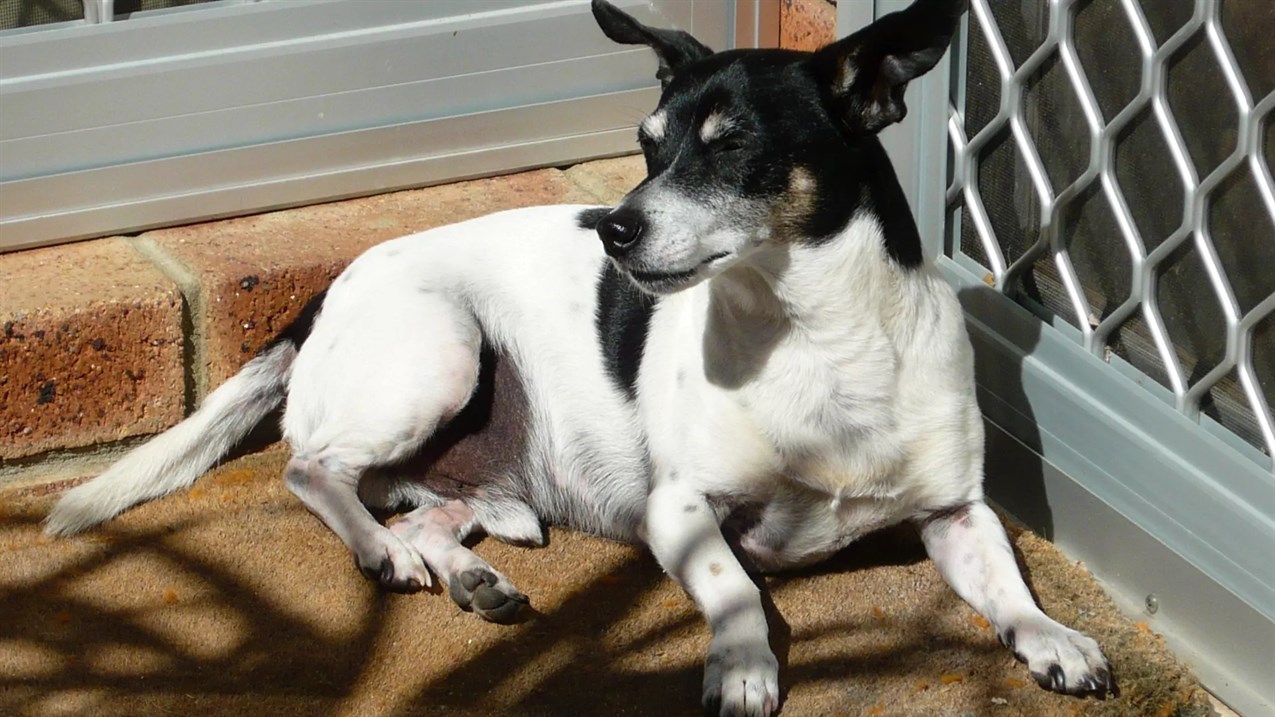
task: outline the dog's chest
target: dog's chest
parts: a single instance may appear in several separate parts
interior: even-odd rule
[[[803,337],[786,341],[775,347],[758,379],[739,388],[737,402],[773,446],[786,477],[805,486],[836,497],[886,499],[895,497],[894,470],[900,457],[895,436],[895,365],[892,350],[882,337],[861,334],[852,341],[828,343],[815,342]]]
[[[658,353],[643,366],[643,397],[653,457],[664,453],[669,461],[693,461],[711,476],[705,480],[725,490],[764,498],[779,480],[790,480],[831,497],[889,499],[895,494],[894,469],[900,457],[894,436],[895,358],[886,336],[869,328],[813,336],[784,325],[723,325],[708,317],[702,323],[688,319],[682,332],[669,327],[651,337]]]

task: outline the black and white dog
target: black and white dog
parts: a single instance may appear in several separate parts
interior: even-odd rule
[[[292,491],[351,549],[360,568],[392,590],[419,590],[438,575],[458,604],[496,622],[511,620],[527,600],[506,577],[461,544],[475,530],[509,542],[540,544],[546,523],[645,545],[699,605],[712,629],[702,700],[715,714],[771,715],[778,707],[777,667],[758,589],[740,561],[767,572],[817,562],[871,531],[907,520],[918,526],[929,554],[956,592],[988,619],[1042,685],[1060,692],[1105,694],[1115,686],[1097,642],[1050,619],[1033,603],[998,519],[982,501],[983,432],[962,312],[952,290],[927,261],[900,187],[875,132],[904,117],[903,89],[940,60],[963,10],[962,0],[923,0],[815,53],[775,50],[711,51],[685,32],[650,28],[601,0],[592,9],[605,35],[620,43],[649,45],[659,58],[663,97],[638,131],[650,175],[615,208],[549,206],[504,212],[384,243],[359,256],[300,320],[177,426],[131,453],[102,476],[65,494],[47,519],[48,532],[66,535],[98,523],[139,502],[189,485],[286,397],[283,428],[293,453],[284,478]],[[388,528],[376,521],[365,506],[412,509]]]

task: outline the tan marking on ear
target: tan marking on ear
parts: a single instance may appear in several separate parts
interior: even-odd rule
[[[833,94],[839,96],[848,94],[858,75],[856,62],[858,53],[857,48],[849,51],[835,64],[836,69],[832,85]]]
[[[812,173],[805,167],[795,166],[790,173],[787,190],[781,195],[773,206],[771,217],[771,223],[775,240],[781,243],[789,243],[801,239],[802,223],[813,210],[818,189],[817,181]]]
[[[847,56],[838,66],[838,71],[835,80],[835,88],[836,94],[843,94],[848,93],[857,76],[857,70],[852,56]]]

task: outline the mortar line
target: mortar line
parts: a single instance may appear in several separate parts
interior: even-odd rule
[[[204,295],[202,283],[194,271],[161,247],[147,234],[129,238],[132,247],[150,261],[170,280],[176,284],[183,297],[182,319],[184,366],[184,400],[186,417],[194,412],[209,391],[208,354],[205,328],[200,318],[204,313]]]
[[[52,484],[96,475],[129,451],[153,438],[153,433],[81,446],[56,448],[24,456],[0,460],[0,492]]]

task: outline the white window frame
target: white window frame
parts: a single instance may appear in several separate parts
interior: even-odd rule
[[[0,32],[0,251],[234,215],[633,152],[635,123],[658,98],[654,59],[646,49],[615,45],[598,31],[586,0],[292,0],[222,1],[144,13],[111,22],[82,21]],[[618,0],[618,5],[646,21],[686,28],[716,49],[777,44],[778,0]]]

